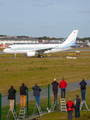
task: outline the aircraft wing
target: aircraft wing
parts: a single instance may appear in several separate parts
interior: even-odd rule
[[[42,53],[48,50],[54,49],[51,47],[51,48],[47,48],[43,49],[35,50],[37,52],[42,52]]]

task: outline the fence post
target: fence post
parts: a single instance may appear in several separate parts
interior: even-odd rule
[[[0,94],[0,120],[1,120],[1,92]]]
[[[16,94],[15,92],[15,96],[14,107],[15,112],[16,110]]]
[[[27,90],[27,116],[28,114],[28,88]]]
[[[48,83],[48,108],[50,108],[50,92],[49,87],[50,85]]]

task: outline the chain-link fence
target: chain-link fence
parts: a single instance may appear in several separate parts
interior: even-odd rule
[[[47,112],[47,108],[49,108],[50,110],[51,105],[54,100],[52,88],[50,85],[45,85],[47,86],[39,87],[41,88],[40,97],[40,106],[43,113]],[[74,102],[74,101],[76,98],[76,94],[78,94],[81,99],[81,92],[79,88],[80,86],[78,85],[78,81],[77,83],[72,83],[67,85],[66,92],[66,97],[65,95],[66,103],[70,97],[71,98],[73,102]],[[30,118],[31,117],[34,115],[34,109],[36,104],[35,97],[33,95],[33,90],[29,89],[27,91],[27,95],[26,106],[27,114]],[[9,110],[9,103],[10,105],[8,98],[7,100],[7,96],[2,96],[0,93],[0,120],[6,120],[7,114]],[[17,93],[16,96],[15,105],[15,109],[17,116],[19,116],[20,106],[20,93]],[[90,100],[89,94],[90,88],[89,86],[88,89],[86,91],[86,101],[89,108],[90,108],[89,100]],[[58,103],[60,104],[61,95],[61,91],[59,87],[58,89]],[[12,120],[14,119],[13,116],[9,119]]]

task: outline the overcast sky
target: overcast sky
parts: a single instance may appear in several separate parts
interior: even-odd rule
[[[78,37],[82,37],[80,38],[86,37],[90,37],[90,0],[0,0],[0,35],[5,35],[12,36],[23,35],[31,37],[41,37],[45,36],[50,37],[61,37],[65,38],[68,37],[71,32],[75,29],[79,30]]]

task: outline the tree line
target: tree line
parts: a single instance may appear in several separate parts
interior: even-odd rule
[[[58,38],[52,37],[52,38],[45,36],[41,37],[35,37],[36,39],[41,40],[61,40],[66,38]],[[19,39],[20,38],[27,38],[25,39],[29,38],[33,38],[34,37],[25,36],[21,35],[23,36],[12,36],[10,37],[9,35],[9,38],[15,37]],[[84,38],[77,38],[77,40],[85,42],[87,40],[89,40],[90,43],[90,37],[86,37]],[[0,37],[5,38],[3,37],[8,38],[8,36],[6,35],[0,35]]]

